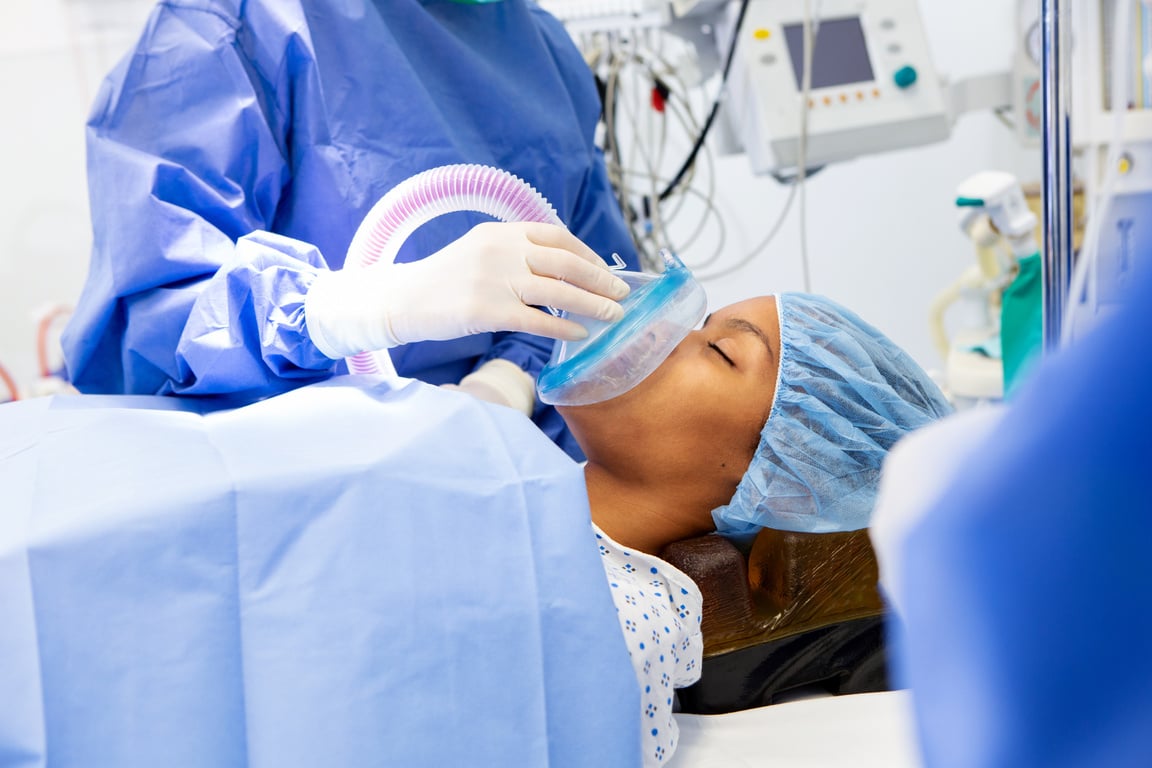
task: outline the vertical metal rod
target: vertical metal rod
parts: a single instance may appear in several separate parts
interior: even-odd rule
[[[1043,115],[1042,120],[1043,151],[1042,224],[1044,294],[1043,309],[1045,351],[1052,352],[1059,347],[1062,322],[1069,297],[1069,290],[1072,270],[1072,199],[1069,77],[1071,50],[1069,43],[1069,1],[1040,0],[1041,6]]]

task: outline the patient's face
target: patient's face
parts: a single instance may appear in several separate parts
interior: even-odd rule
[[[733,479],[733,488],[749,465],[774,397],[780,346],[779,322],[774,297],[763,297],[736,303],[710,314],[702,328],[691,333],[656,371],[629,392],[603,403],[559,409],[590,461],[614,462],[658,456],[675,472],[699,469]]]

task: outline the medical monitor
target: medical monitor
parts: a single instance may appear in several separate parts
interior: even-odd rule
[[[859,16],[821,20],[815,29],[815,42],[812,59],[811,88],[818,89],[873,81],[874,75],[862,25]],[[797,89],[802,89],[804,58],[804,23],[783,24],[783,30],[791,61]]]
[[[803,149],[803,163],[809,169],[873,153],[910,147],[946,139],[951,128],[943,81],[936,74],[920,13],[920,0],[823,0],[815,4],[800,0],[750,0],[738,33],[724,113],[734,145],[745,150],[755,173],[772,173],[784,178],[794,175]],[[814,38],[809,92],[803,93],[805,12],[821,14],[810,23]]]

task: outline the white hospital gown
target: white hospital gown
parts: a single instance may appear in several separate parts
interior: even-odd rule
[[[659,558],[622,547],[593,525],[620,623],[637,677],[641,695],[642,747],[645,766],[661,766],[671,758],[678,740],[678,727],[673,717],[673,689],[690,685],[699,679],[703,645],[700,628],[702,597],[698,587],[688,576]]]

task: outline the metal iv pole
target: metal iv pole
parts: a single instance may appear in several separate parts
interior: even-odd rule
[[[1068,301],[1072,269],[1072,201],[1069,76],[1071,53],[1069,32],[1070,20],[1068,0],[1041,0],[1042,64],[1042,112],[1043,160],[1042,194],[1043,216],[1042,226],[1044,295],[1043,300],[1043,330],[1045,351],[1051,353],[1059,347],[1063,319]]]

